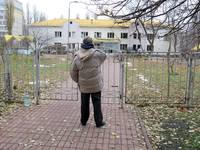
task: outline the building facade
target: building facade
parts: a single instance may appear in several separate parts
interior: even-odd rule
[[[22,35],[22,29],[23,13],[22,3],[21,2],[17,0],[13,0],[14,4],[14,16],[15,20],[13,25],[12,34],[15,35]],[[8,33],[6,26],[5,11],[6,13],[5,2],[8,0],[0,0],[0,36],[7,35],[7,31]]]
[[[47,30],[46,36],[52,36],[52,39],[49,45],[67,45],[69,40],[70,45],[70,49],[79,48],[82,43],[83,38],[86,36],[92,37],[94,42],[95,46],[105,50],[109,52],[121,50],[136,51],[148,51],[163,52],[167,52],[171,41],[171,51],[174,51],[173,41],[174,41],[172,36],[167,38],[162,36],[168,31],[168,28],[162,28],[158,30],[156,36],[154,36],[152,31],[153,30],[149,29],[145,32],[141,25],[138,25],[137,30],[136,30],[134,21],[130,21],[122,24],[117,23],[113,20],[87,19],[71,19],[68,23],[68,19],[55,19],[46,21],[42,22],[38,22],[33,24],[28,25],[31,33],[38,27],[42,27]],[[150,40],[153,40],[153,51],[151,45],[147,37],[148,36]],[[78,43],[79,47],[76,47],[76,43]],[[69,30],[69,36],[68,33],[68,28]],[[146,36],[146,32],[148,33]]]

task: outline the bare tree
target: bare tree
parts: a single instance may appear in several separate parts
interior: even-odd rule
[[[8,35],[12,35],[12,30],[15,19],[14,16],[14,4],[12,0],[9,0],[11,1],[7,1],[5,4],[6,10],[5,16],[6,22],[6,26],[8,31]]]
[[[134,19],[134,20],[138,20],[142,17],[146,16],[146,20],[144,21],[149,21],[153,19],[156,19],[161,21],[166,18],[165,16],[171,12],[177,10],[179,11],[174,18],[174,26],[170,28],[170,30],[165,34],[168,35],[178,31],[185,32],[190,32],[192,28],[193,30],[193,25],[191,24],[200,24],[199,20],[194,21],[192,18],[194,18],[196,14],[198,14],[200,6],[200,1],[198,0],[133,0],[135,1],[127,0],[109,0],[111,1],[103,0],[95,0],[88,2],[84,2],[82,3],[87,4],[87,8],[92,12],[94,12],[98,15],[101,15],[118,20],[118,19],[123,20],[120,22],[125,22]],[[97,9],[93,9],[89,6],[93,6],[95,5],[99,8]],[[161,11],[164,7],[166,11]],[[119,20],[118,23],[120,23]]]
[[[30,3],[27,3],[26,8],[26,17],[23,18],[27,18],[23,21],[25,21],[25,24],[31,24],[32,22],[32,15],[30,11],[29,4]]]
[[[29,3],[27,3],[26,8],[26,13],[23,14],[23,35],[28,35],[26,36],[30,35],[30,36],[34,34],[30,33],[29,28],[29,26],[26,26],[31,24],[34,23],[44,21],[48,20],[47,19],[47,15],[43,12],[40,12],[37,10],[35,5],[34,4],[33,9],[32,13],[29,7]],[[29,41],[23,40],[21,44],[25,47],[29,47],[30,45]]]
[[[37,23],[35,22],[39,21],[39,12],[36,8],[36,5],[34,5],[33,8],[33,23]]]
[[[31,43],[27,40],[24,41],[29,45],[29,47],[35,51],[38,50],[40,51],[42,48],[43,47],[49,46],[48,45],[48,43],[53,39],[53,35],[48,35],[47,37],[47,29],[42,27],[41,28],[39,27],[35,27],[33,26],[29,28],[29,35],[34,37],[34,39],[33,43]]]
[[[44,12],[40,12],[39,18],[39,22],[41,22],[47,20],[47,16],[46,15]]]

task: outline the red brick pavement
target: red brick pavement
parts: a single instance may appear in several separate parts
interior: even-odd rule
[[[1,118],[0,123],[0,150],[24,150],[28,149],[43,150],[87,150],[107,150],[111,149],[120,150],[142,150],[151,149],[150,144],[140,118],[137,111],[134,107],[126,106],[122,109],[115,105],[102,104],[102,108],[104,119],[106,125],[100,128],[96,128],[93,117],[93,109],[91,103],[91,111],[90,118],[86,126],[82,126],[80,123],[80,101],[50,101],[45,104],[42,104],[38,106],[34,105],[29,107],[20,107],[9,114]]]

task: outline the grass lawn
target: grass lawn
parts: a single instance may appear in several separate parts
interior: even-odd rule
[[[178,58],[176,59],[170,59],[169,76],[168,73],[168,66],[167,61],[165,57],[157,58],[145,58],[147,57],[135,58],[129,56],[125,61],[125,93],[126,99],[128,103],[184,103],[185,99],[188,95],[189,87],[189,67],[186,60]],[[196,65],[198,66],[192,67],[192,75],[190,87],[190,97],[194,97],[190,102],[195,105],[196,104],[200,104],[200,65]],[[172,62],[174,62],[172,66]]]

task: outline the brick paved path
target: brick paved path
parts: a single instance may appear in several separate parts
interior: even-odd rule
[[[24,150],[28,149],[43,150],[50,150],[54,149],[59,150],[72,150],[76,149],[91,150],[105,150],[109,149],[122,150],[143,150],[150,149],[149,141],[147,137],[146,132],[143,132],[143,127],[140,121],[140,118],[135,108],[126,106],[124,109],[119,109],[118,106],[114,105],[103,104],[102,107],[103,111],[104,119],[106,123],[105,127],[97,128],[95,127],[92,110],[92,104],[91,107],[91,113],[90,118],[86,126],[82,126],[80,123],[80,101],[51,101],[47,103],[39,106],[34,105],[30,107],[21,107],[4,117],[0,121],[0,150]]]

